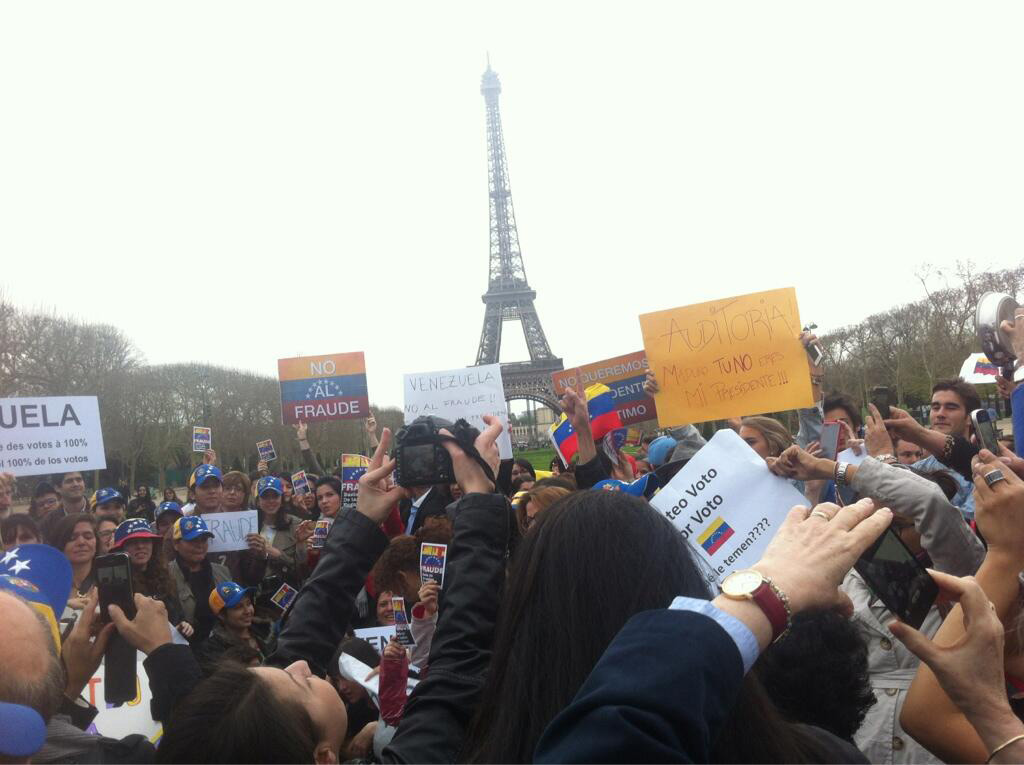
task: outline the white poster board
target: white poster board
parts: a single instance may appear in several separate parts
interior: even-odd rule
[[[214,536],[209,543],[208,553],[215,553],[239,550],[244,550],[248,548],[245,538],[247,534],[260,532],[257,527],[258,519],[256,510],[204,514],[202,517]]]
[[[379,655],[381,654],[391,638],[395,637],[396,633],[396,629],[395,624],[381,627],[363,628],[354,630],[354,636],[361,639],[365,640],[373,646]]]
[[[731,428],[718,431],[651,501],[652,506],[667,517],[691,544],[698,558],[713,574],[708,581],[716,582],[733,570],[750,567],[757,562],[792,507],[808,504],[806,498],[788,481],[771,473],[764,461]]]
[[[457,369],[404,375],[404,421],[407,425],[420,416],[436,416],[453,422],[461,417],[482,432],[486,427],[481,415],[494,415],[500,417],[504,428],[497,442],[501,459],[511,459],[513,455],[511,441],[507,405],[504,394],[500,364],[493,364]]]
[[[101,735],[117,739],[133,734],[141,734],[155,742],[162,733],[162,725],[152,719],[150,703],[152,698],[148,677],[143,665],[146,655],[139,651],[137,662],[137,692],[135,698],[118,707],[107,708],[104,691],[104,668],[102,664],[90,680],[84,690],[84,697],[99,710],[92,724]]]
[[[16,476],[28,476],[75,471],[100,470],[106,468],[102,429],[96,396],[55,396],[28,398],[0,398],[0,473],[10,473]]]

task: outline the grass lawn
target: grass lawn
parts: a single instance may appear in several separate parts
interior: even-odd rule
[[[525,450],[519,451],[514,449],[514,457],[517,459],[522,458],[528,460],[533,466],[535,470],[549,470],[550,462],[555,456],[555,452],[553,448],[549,447],[544,449]]]

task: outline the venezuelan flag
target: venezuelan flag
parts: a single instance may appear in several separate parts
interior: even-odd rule
[[[608,433],[622,427],[621,419],[611,390],[607,385],[595,384],[585,388],[585,396],[587,403],[592,434],[596,442]],[[578,449],[577,434],[564,413],[549,429],[549,434],[564,463],[568,464]]]
[[[717,552],[734,533],[733,529],[720,517],[717,517],[703,533],[698,536],[697,541],[707,553],[709,556]]]

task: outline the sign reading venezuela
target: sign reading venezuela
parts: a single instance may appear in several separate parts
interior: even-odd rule
[[[278,361],[282,408],[282,420],[284,424],[359,418],[368,416],[369,408],[364,356],[362,352],[282,359]]]

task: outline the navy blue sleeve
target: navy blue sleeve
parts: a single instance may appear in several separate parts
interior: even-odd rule
[[[1011,395],[1012,417],[1015,452],[1018,456],[1024,455],[1024,385],[1018,385]]]
[[[744,677],[741,655],[733,639],[713,618],[690,611],[663,610],[640,613],[631,618],[612,642],[572,702],[549,725],[538,744],[534,759],[536,763],[575,762],[709,762],[715,737],[733,707]]]

